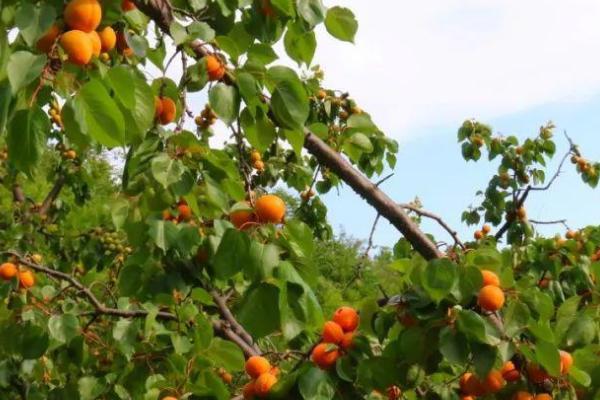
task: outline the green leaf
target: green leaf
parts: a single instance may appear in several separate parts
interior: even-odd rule
[[[458,331],[462,332],[465,336],[471,340],[477,341],[483,343],[487,343],[487,337],[486,332],[485,323],[482,317],[478,314],[473,311],[469,310],[461,310],[458,315],[457,320],[457,325]]]
[[[373,151],[373,146],[369,138],[365,134],[361,133],[355,133],[348,139],[347,143],[358,148],[361,152],[370,153]]]
[[[33,325],[28,325],[21,327],[18,339],[18,350],[23,359],[28,359],[32,360],[40,357],[47,351],[49,344],[49,338],[47,333],[41,327]]]
[[[304,63],[308,66],[310,65],[314,56],[317,44],[314,31],[306,31],[301,23],[297,22],[288,24],[288,28],[284,40],[284,46],[287,53],[290,57],[300,65]]]
[[[50,129],[50,123],[45,113],[38,107],[34,107],[26,110],[19,110],[12,119],[8,128],[7,142],[10,162],[19,170],[29,174],[32,168],[39,160],[44,148],[46,136]]]
[[[15,16],[15,22],[19,30],[20,35],[25,39],[25,41],[30,47],[35,45],[38,39],[55,23],[56,17],[56,10],[52,5],[43,3],[39,6],[34,6],[30,3],[26,2],[21,2],[21,5]]]
[[[58,316],[55,315],[50,318],[48,322],[48,326],[50,337],[57,341],[62,343],[66,343],[78,335],[79,327],[79,323],[78,319],[75,315],[71,314],[63,314]]]
[[[504,317],[504,324],[505,330],[507,337],[514,337],[518,335],[521,331],[525,329],[529,321],[530,317],[530,313],[529,309],[526,305],[521,302],[517,301],[512,301],[508,306],[505,312]]]
[[[424,289],[431,298],[434,301],[438,302],[447,296],[458,281],[458,270],[456,264],[447,259],[438,259],[430,262],[427,267],[421,270],[421,282]]]
[[[160,153],[158,156],[154,157],[151,164],[151,168],[153,176],[156,180],[158,182],[166,189],[173,184],[177,183],[182,177],[184,170],[181,161],[171,158],[167,153]]]
[[[273,271],[280,261],[279,255],[280,250],[276,245],[270,244],[263,244],[257,241],[252,241],[249,248],[249,257],[248,262],[244,267],[245,274],[251,281],[256,281],[271,277]]]
[[[444,357],[444,358],[453,363],[464,364],[468,361],[469,349],[466,339],[462,334],[453,332],[449,327],[441,329],[439,343],[440,352]]]
[[[303,399],[308,400],[329,400],[334,398],[335,392],[334,386],[327,373],[313,366],[301,375],[298,380],[298,387]]]
[[[253,338],[262,338],[276,331],[279,327],[279,289],[274,285],[263,283],[248,289],[240,303],[240,307],[236,314],[239,321],[248,331]],[[268,318],[261,318],[256,316],[268,316]]]
[[[250,46],[248,50],[248,61],[254,63],[258,63],[265,66],[275,61],[278,57],[277,53],[273,49],[272,47],[266,44],[257,43]]]
[[[11,84],[13,93],[17,93],[21,89],[26,86],[34,80],[39,78],[46,63],[46,55],[38,55],[25,51],[17,51],[11,55],[8,61],[7,70],[8,78]]]
[[[358,29],[358,24],[353,13],[350,9],[341,7],[333,7],[328,10],[325,21],[325,25],[328,32],[337,39],[353,43],[355,35]]]
[[[225,124],[229,125],[235,121],[239,113],[240,101],[239,94],[236,87],[223,84],[224,83],[219,83],[213,87],[209,93],[209,103],[216,114],[222,119]]]
[[[9,115],[10,107],[13,99],[11,89],[10,83],[8,80],[0,81],[0,137],[4,133],[8,119]]]
[[[231,277],[242,270],[248,258],[249,244],[249,240],[246,234],[235,229],[229,229],[224,234],[213,260],[212,268],[215,274],[219,279],[226,279]]]
[[[218,338],[214,338],[211,343],[208,349],[203,353],[211,363],[215,366],[226,370],[232,372],[242,371],[244,367],[245,361],[244,355],[239,347],[232,342]]]
[[[110,148],[125,144],[125,123],[123,115],[115,102],[110,96],[104,85],[96,79],[92,79],[83,86],[77,94],[73,102],[73,106],[75,114],[75,119],[79,125],[81,132],[88,135],[101,144]]]
[[[575,380],[576,382],[585,387],[589,387],[591,385],[592,381],[590,375],[586,372],[574,366],[573,365],[569,371],[569,376]]]
[[[166,251],[174,245],[178,235],[178,230],[175,224],[169,221],[157,220],[151,220],[149,226],[150,224],[149,234],[158,248],[163,249],[161,250]]]
[[[129,211],[129,201],[123,198],[119,198],[113,202],[111,209],[111,215],[113,224],[117,230],[122,228],[127,218]]]
[[[105,386],[99,382],[97,378],[89,376],[85,376],[78,380],[78,385],[79,395],[81,400],[93,400],[97,398],[104,392]]]
[[[298,130],[292,130],[284,129],[283,132],[284,135],[292,147],[297,156],[301,156],[304,143],[305,139],[305,135],[302,131]]]
[[[558,348],[553,344],[542,340],[538,340],[536,344],[535,350],[536,358],[540,365],[549,373],[554,376],[560,376],[560,357]]]
[[[241,119],[241,125],[250,144],[261,152],[264,152],[273,142],[277,136],[276,129],[271,120],[260,110],[254,119],[248,109],[246,109],[242,112]]]
[[[295,73],[291,69],[283,67],[272,67],[268,73],[268,77],[275,82],[274,88],[272,92],[271,104],[273,112],[279,124],[288,129],[298,129],[302,128],[309,115],[310,110],[307,94],[302,83]]]
[[[298,13],[311,28],[324,21],[325,16],[325,8],[321,0],[297,0],[297,9]]]

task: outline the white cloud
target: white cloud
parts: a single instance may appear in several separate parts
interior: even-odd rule
[[[315,59],[324,67],[328,86],[349,91],[389,135],[401,140],[409,139],[411,128],[451,124],[456,125],[466,118],[473,117],[486,119],[523,110],[549,102],[580,100],[600,91],[600,23],[600,2],[593,0],[552,1],[544,0],[433,0],[417,2],[398,0],[339,0],[327,3],[328,7],[336,4],[348,7],[355,12],[360,25],[355,46],[331,39],[323,29],[319,35],[319,45]]]

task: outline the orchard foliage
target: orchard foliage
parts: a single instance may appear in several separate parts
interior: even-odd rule
[[[322,247],[331,236],[326,207],[318,196],[346,183],[357,190],[356,175],[341,172],[355,169],[371,179],[396,164],[397,143],[384,135],[348,93],[322,87],[323,71],[312,63],[317,44],[315,30],[321,23],[333,37],[352,43],[358,26],[353,13],[344,7],[326,7],[321,0],[76,0],[62,1],[4,0],[0,16],[0,211],[0,396],[9,399],[223,399],[236,398],[325,399],[468,399],[474,397],[532,399],[592,399],[600,397],[598,289],[600,230],[591,226],[554,239],[537,235],[525,209],[528,194],[543,191],[558,178],[544,167],[557,151],[550,124],[526,142],[492,135],[492,129],[476,121],[466,121],[457,134],[466,160],[479,160],[484,153],[502,162],[477,207],[462,214],[467,223],[486,223],[466,245],[449,229],[454,241],[440,258],[403,238],[385,258],[387,275],[367,269],[372,239],[351,273],[314,263],[329,259]],[[599,166],[586,160],[570,140],[568,154],[586,184],[597,186]],[[409,238],[419,237],[420,218],[440,219],[413,203],[403,206],[415,220],[398,228]],[[362,193],[384,218],[404,213],[372,199],[386,197],[370,183]],[[191,104],[188,93],[203,92],[209,104]],[[298,69],[283,66],[279,44]],[[229,136],[224,146],[214,146],[214,134]],[[352,306],[330,303],[335,298],[356,300]],[[356,288],[364,280],[382,293]],[[299,201],[281,194],[281,187],[299,196]],[[314,144],[325,144],[332,154],[317,151]],[[335,311],[324,314],[319,299]],[[105,159],[119,155],[124,155],[110,166]]]

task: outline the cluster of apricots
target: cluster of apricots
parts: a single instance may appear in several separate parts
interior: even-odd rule
[[[503,307],[505,300],[504,293],[500,287],[500,279],[494,272],[487,270],[481,270],[483,283],[478,295],[478,303],[482,310],[489,312],[495,312],[499,310]]]
[[[475,231],[474,236],[475,239],[477,240],[481,240],[491,232],[491,227],[489,226],[491,225],[485,224],[481,227],[483,228],[480,230]]]
[[[313,348],[311,356],[312,361],[320,368],[325,370],[334,366],[341,355],[352,347],[354,338],[355,332],[359,324],[359,316],[356,310],[350,307],[343,306],[336,310],[332,319],[324,324],[321,342]]]
[[[231,212],[229,216],[230,222],[238,229],[244,229],[253,224],[260,223],[268,223],[279,224],[283,222],[285,217],[286,207],[284,201],[276,195],[268,194],[260,197],[256,200],[254,209],[246,202],[247,209],[242,209]]]
[[[218,118],[218,117],[208,103],[202,111],[195,119],[195,122],[198,127],[202,129],[207,129],[211,126],[215,124]]]
[[[493,370],[489,372],[485,379],[481,379],[469,371],[462,375],[459,382],[460,390],[462,395],[461,400],[472,400],[479,396],[484,396],[497,393],[505,387],[507,383],[518,382],[521,378],[521,373],[512,361],[507,361],[500,370]],[[552,378],[536,363],[529,363],[526,368],[527,376],[532,383],[539,385]],[[526,391],[517,391],[513,396],[513,400],[552,400],[552,396],[547,393],[541,393],[534,395]],[[568,373],[573,363],[573,359],[570,353],[560,350],[560,370],[562,376]]]
[[[52,122],[58,126],[61,130],[63,128],[63,124],[61,116],[61,110],[60,106],[57,101],[53,99],[50,106],[48,113],[51,118]]]
[[[261,153],[255,150],[251,152],[250,156],[250,160],[252,164],[253,168],[260,172],[264,171],[265,165],[262,159]]]
[[[595,175],[596,174],[596,170],[593,165],[593,164],[589,162],[589,161],[578,155],[573,155],[571,158],[571,162],[576,165],[579,172],[591,175]]]
[[[176,216],[169,210],[164,210],[162,216],[164,221],[172,221],[176,223],[183,222],[187,222],[191,221],[193,214],[192,210],[188,204],[184,199],[179,199],[181,200],[177,203],[176,210]]]
[[[20,287],[26,289],[33,287],[35,283],[35,277],[32,271],[28,270],[20,270],[16,264],[12,262],[6,262],[0,265],[0,278],[5,281],[9,281],[16,277],[18,279]]]
[[[267,397],[273,386],[277,383],[279,371],[277,367],[272,367],[269,361],[265,358],[261,356],[252,356],[245,362],[245,371],[251,379],[243,388],[243,395],[244,399],[262,398]]]
[[[155,119],[163,125],[167,125],[175,120],[176,112],[176,105],[172,98],[166,97],[155,97]]]

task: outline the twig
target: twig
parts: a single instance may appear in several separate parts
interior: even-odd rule
[[[218,308],[221,315],[225,321],[227,321],[235,333],[236,334],[245,341],[245,342],[256,354],[260,354],[262,352],[255,343],[252,337],[236,319],[227,305],[225,300],[223,296],[214,289],[210,293]]]
[[[360,276],[361,270],[369,256],[369,252],[373,246],[373,239],[375,231],[381,215],[377,214],[372,226],[368,240],[367,245],[355,268],[355,272],[352,277],[347,283],[344,288],[344,291],[348,289]]]
[[[416,213],[417,215],[435,220],[443,229],[447,231],[449,235],[454,239],[455,245],[459,245],[463,250],[465,247],[464,243],[460,239],[457,232],[453,229],[439,216],[435,214],[410,204],[400,204],[401,207],[412,212]]]
[[[549,221],[544,221],[529,219],[529,222],[533,224],[542,225],[556,225],[558,224],[563,225],[566,229],[570,229],[569,228],[567,224],[567,220],[565,219]]]
[[[58,197],[65,183],[65,177],[61,174],[57,179],[54,185],[44,200],[38,212],[42,216],[47,214],[50,208],[54,203]]]

